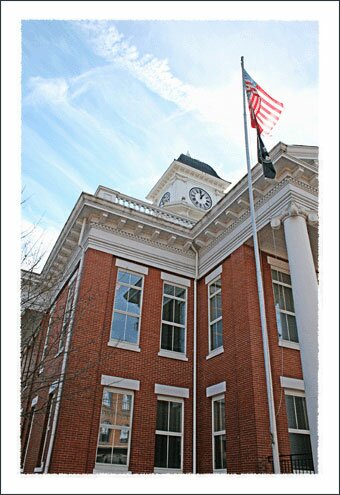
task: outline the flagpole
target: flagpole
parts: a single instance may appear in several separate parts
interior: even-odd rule
[[[270,426],[273,459],[274,473],[279,475],[280,471],[280,467],[276,423],[271,371],[267,328],[265,310],[264,294],[263,287],[259,252],[255,217],[255,213],[252,184],[249,149],[246,112],[246,106],[245,97],[246,91],[244,73],[244,58],[242,55],[241,59],[243,94],[243,108],[244,124],[245,142],[248,177],[248,183],[251,221],[253,234],[254,249],[256,269],[258,292],[260,311],[261,324],[266,380],[267,395],[268,403]]]

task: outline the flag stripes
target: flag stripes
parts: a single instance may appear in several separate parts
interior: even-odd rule
[[[257,129],[261,133],[269,134],[278,121],[283,108],[283,104],[272,97],[251,78],[248,73],[244,70],[244,75],[246,91],[250,113],[252,127]]]

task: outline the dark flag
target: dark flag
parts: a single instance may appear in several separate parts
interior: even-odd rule
[[[261,138],[260,133],[258,127],[257,130],[257,142],[258,158],[258,162],[262,164],[263,168],[263,173],[265,177],[270,179],[274,179],[276,175],[276,172],[272,162],[265,146]]]

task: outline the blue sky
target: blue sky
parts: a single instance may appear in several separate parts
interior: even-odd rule
[[[297,21],[95,21],[23,20],[22,26],[22,183],[27,200],[23,209],[23,226],[39,222],[39,229],[44,230],[44,241],[51,247],[81,192],[94,193],[99,183],[142,200],[175,157],[188,150],[193,157],[211,164],[221,177],[233,183],[246,173],[244,146],[240,58],[244,55],[246,69],[257,82],[273,96],[284,103],[285,109],[280,121],[266,142],[269,149],[279,141],[289,144],[318,144],[317,98],[318,88],[318,23]],[[254,164],[257,156],[253,151],[252,160]]]

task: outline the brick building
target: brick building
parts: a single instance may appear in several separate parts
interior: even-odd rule
[[[261,326],[246,176],[234,186],[219,177],[211,166],[182,154],[166,171],[148,195],[148,204],[100,185],[94,195],[81,193],[40,275],[25,273],[23,278],[40,301],[41,324],[24,339],[22,365],[22,445],[21,470],[25,473],[87,473],[108,472],[153,473],[172,472],[193,473],[254,473],[273,472],[272,449]],[[278,144],[270,152],[278,174],[275,180],[264,179],[259,163],[252,170],[256,216],[263,277],[276,430],[281,472],[312,472],[317,469],[317,345],[318,147]],[[32,308],[27,304],[26,321]]]

